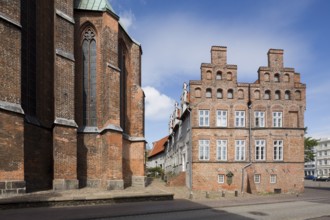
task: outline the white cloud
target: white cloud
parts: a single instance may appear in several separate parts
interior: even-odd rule
[[[158,90],[153,87],[148,86],[143,88],[146,97],[145,102],[145,106],[146,110],[145,113],[146,120],[151,121],[164,121],[165,124],[168,120],[170,115],[174,109],[174,103],[175,101],[169,97],[165,95],[160,93]]]
[[[130,9],[129,11],[125,11],[119,15],[120,19],[120,22],[124,27],[128,32],[128,30],[132,25],[135,19],[135,17],[132,11]]]

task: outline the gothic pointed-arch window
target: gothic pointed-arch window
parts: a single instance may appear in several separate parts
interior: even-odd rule
[[[96,126],[96,46],[95,31],[91,27],[87,27],[83,33],[82,49],[83,61],[83,124],[86,126]]]

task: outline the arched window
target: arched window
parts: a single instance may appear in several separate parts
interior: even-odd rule
[[[227,93],[227,98],[229,99],[233,99],[234,98],[233,95],[233,90],[231,89],[229,89]]]
[[[95,31],[89,26],[83,33],[82,49],[83,61],[83,124],[90,126],[96,126],[97,121],[96,118],[96,55],[97,57],[96,46]]]
[[[274,82],[280,82],[280,76],[277,72],[274,76]]]
[[[222,89],[218,89],[217,92],[217,97],[218,99],[222,99],[223,98],[223,94]]]
[[[209,69],[206,73],[206,78],[209,80],[213,79],[212,78],[212,73]]]
[[[259,90],[255,90],[254,93],[254,98],[257,100],[261,99],[260,98],[260,91]]]
[[[269,73],[265,73],[264,76],[264,81],[269,82],[270,81],[270,77]]]
[[[206,98],[211,98],[212,96],[212,90],[209,88],[207,88],[206,91]]]
[[[232,73],[231,72],[227,72],[227,80],[230,81],[232,80]]]
[[[216,79],[219,80],[223,79],[222,78],[222,72],[220,71],[218,71],[216,75]]]
[[[284,77],[284,82],[290,82],[290,78],[289,74],[285,74]]]
[[[297,100],[301,100],[301,91],[297,90],[296,92],[295,90],[295,99]]]
[[[201,89],[200,88],[196,88],[195,91],[195,96],[196,98],[200,98],[201,96]]]
[[[278,90],[276,91],[275,92],[275,100],[280,100],[281,98],[280,91]]]
[[[285,91],[285,98],[286,100],[290,100],[290,91]]]
[[[270,93],[271,95],[270,90],[266,90],[264,95],[264,99],[267,100],[269,100],[271,97]]]
[[[244,99],[244,91],[241,89],[239,89],[238,92],[238,99]]]

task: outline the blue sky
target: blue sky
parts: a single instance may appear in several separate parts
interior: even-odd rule
[[[307,108],[305,114],[305,124],[308,128],[308,135],[315,138],[330,137],[330,9],[330,1],[324,0],[210,0],[109,0],[131,37],[141,43],[143,52],[142,61],[142,85],[146,95],[146,139],[150,144],[168,134],[168,118],[174,107],[174,101],[179,101],[183,82],[200,79],[200,64],[210,62],[210,49],[212,45],[227,46],[228,63],[238,65],[238,82],[254,82],[257,78],[258,67],[267,65],[267,53],[270,48],[284,49],[284,67],[295,67],[295,71],[301,74],[301,81],[307,84]]]

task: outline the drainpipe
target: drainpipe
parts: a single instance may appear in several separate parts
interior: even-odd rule
[[[251,116],[252,110],[251,112],[252,105],[250,89],[250,83],[248,89],[248,94],[249,100],[247,104],[248,108],[248,112],[249,130],[248,140],[249,146],[249,164],[248,164],[242,168],[242,182],[241,193],[243,193],[244,189],[244,175],[245,169],[251,166],[252,165],[251,150],[251,134],[252,136],[251,127]]]
[[[192,192],[192,130],[191,121],[192,119],[191,114],[191,110],[188,106],[187,109],[189,113],[189,124],[188,126],[190,127],[189,134],[189,144],[188,148],[189,148],[187,152],[188,152],[189,164],[189,184],[190,192]]]

